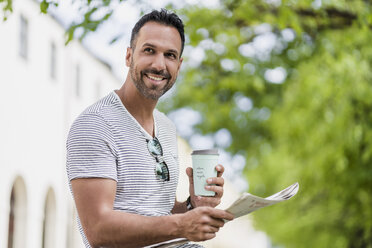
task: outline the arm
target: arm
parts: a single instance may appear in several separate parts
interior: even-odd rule
[[[71,179],[71,184],[75,202],[81,223],[87,238],[93,248],[102,246],[109,247],[133,247],[144,246],[175,238],[183,237],[193,241],[199,241],[211,239],[224,223],[222,219],[226,219],[230,220],[234,217],[229,213],[225,211],[206,207],[195,209],[182,214],[177,214],[169,216],[150,217],[113,210],[116,188],[116,182],[110,179],[96,178],[81,179]]]
[[[184,213],[188,211],[186,202],[179,202],[176,200],[175,199],[175,203],[173,208],[171,212],[173,213],[171,214]]]

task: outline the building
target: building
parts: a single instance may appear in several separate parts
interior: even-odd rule
[[[112,74],[109,66],[98,60],[77,41],[65,46],[64,28],[51,16],[40,14],[38,2],[30,0],[18,0],[14,3],[14,11],[6,22],[0,23],[0,112],[1,116],[0,141],[0,247],[22,248],[27,247],[82,247],[81,238],[75,227],[75,214],[70,194],[66,186],[65,153],[65,142],[70,124],[81,111],[97,99],[105,95],[111,90],[119,87],[120,83]]]
[[[65,143],[69,127],[74,119],[82,110],[95,101],[121,85],[120,81],[114,77],[110,67],[95,57],[77,41],[65,46],[64,29],[52,16],[40,14],[38,2],[31,0],[15,0],[13,4],[14,10],[7,21],[0,24],[0,113],[1,117],[0,130],[0,247],[17,248],[32,248],[36,247],[69,248],[84,247],[76,227],[76,213],[68,187],[65,166]],[[248,218],[234,222],[214,240],[204,244],[209,247],[249,247],[250,237],[257,237]],[[180,141],[182,165],[189,164],[189,149],[186,143]],[[180,180],[179,199],[183,199],[187,193],[187,179],[184,174]],[[227,189],[230,196],[238,197],[232,189]],[[222,206],[232,199],[227,198]],[[240,237],[235,237],[231,234],[239,234]]]

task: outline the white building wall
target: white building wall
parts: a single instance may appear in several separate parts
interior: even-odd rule
[[[24,180],[26,191],[26,216],[22,217],[26,220],[26,231],[24,239],[25,248],[42,247],[42,236],[45,201],[49,187],[54,191],[56,204],[55,239],[52,247],[82,247],[81,239],[75,228],[76,223],[72,221],[73,211],[71,196],[68,190],[65,166],[65,143],[69,127],[76,116],[94,101],[120,86],[120,82],[114,77],[108,67],[89,53],[79,42],[73,42],[65,47],[65,31],[60,24],[49,15],[40,14],[39,6],[36,1],[28,0],[17,0],[13,3],[14,10],[7,21],[0,23],[0,114],[1,118],[0,127],[0,247],[7,247],[10,204],[10,195],[15,178],[19,177]],[[26,60],[19,55],[20,19],[21,14],[28,22],[28,55]],[[52,41],[56,47],[56,79],[50,77],[51,45]],[[75,96],[75,67],[79,63],[81,70],[81,96]],[[75,231],[70,231],[71,224]]]

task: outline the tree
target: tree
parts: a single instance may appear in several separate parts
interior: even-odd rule
[[[370,2],[363,1],[239,1],[222,1],[222,7],[211,10],[194,6],[187,7],[183,12],[191,47],[203,57],[201,63],[189,63],[171,103],[163,106],[167,110],[187,106],[201,112],[204,118],[197,128],[201,133],[207,134],[225,127],[230,131],[233,141],[227,151],[243,154],[247,160],[246,172],[253,192],[260,195],[268,195],[296,181],[300,182],[300,192],[295,198],[282,205],[259,211],[255,214],[257,226],[265,230],[276,244],[288,247],[372,247],[372,146],[371,142],[372,128],[372,95],[370,66],[372,49],[370,45],[372,15]],[[273,46],[261,51],[259,45],[265,41],[262,37],[275,41]],[[252,108],[243,108],[238,102],[249,99],[253,104]],[[276,71],[278,76],[286,79],[277,81],[270,74]]]
[[[79,7],[79,14],[82,18],[71,23],[66,32],[67,36],[66,44],[68,44],[72,39],[76,38],[82,40],[90,33],[95,31],[112,16],[116,6],[126,0],[118,0],[114,1],[108,0],[86,0],[82,1],[72,0],[72,4],[77,4]],[[13,11],[13,7],[12,0],[0,0],[0,7],[2,4],[3,16],[3,21],[6,21],[9,14]],[[51,7],[58,7],[58,0],[40,0],[40,9],[41,13],[47,14]],[[112,41],[113,43],[120,37],[114,37]],[[139,4],[141,4],[143,0],[138,0]],[[80,28],[84,32],[77,32]]]
[[[285,244],[289,247],[372,247],[372,212],[370,207],[372,203],[372,144],[370,138],[372,134],[372,91],[370,85],[372,77],[370,70],[372,48],[368,45],[372,36],[369,32],[352,28],[341,32],[333,31],[323,35],[321,43],[328,42],[326,46],[315,44],[320,49],[310,60],[297,68],[297,73],[290,79],[294,81],[284,92],[282,104],[273,113],[270,119],[266,124],[273,135],[269,151],[261,155],[260,164],[252,177],[256,190],[262,193],[266,190],[271,191],[291,181],[298,180],[301,186],[300,194],[286,205],[258,213],[259,225],[269,232],[274,241]],[[281,224],[275,226],[272,222]]]

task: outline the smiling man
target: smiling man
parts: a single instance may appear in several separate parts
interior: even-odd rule
[[[70,186],[78,212],[80,230],[86,247],[141,247],[176,238],[185,238],[191,241],[201,241],[213,238],[224,223],[223,219],[231,220],[233,216],[228,212],[213,208],[218,205],[223,194],[224,179],[221,177],[225,168],[221,165],[215,166],[218,173],[217,177],[209,179],[208,183],[215,186],[207,186],[209,190],[216,192],[215,197],[196,197],[193,190],[192,169],[188,168],[186,172],[190,182],[190,196],[186,202],[178,202],[175,197],[179,171],[175,128],[172,122],[163,114],[156,110],[157,100],[174,85],[182,63],[182,55],[184,44],[184,34],[183,23],[176,14],[161,10],[144,15],[136,24],[132,31],[131,46],[127,49],[126,64],[130,69],[123,86],[86,109],[73,123],[67,141],[67,170]],[[178,247],[201,247],[192,243],[186,243]]]

